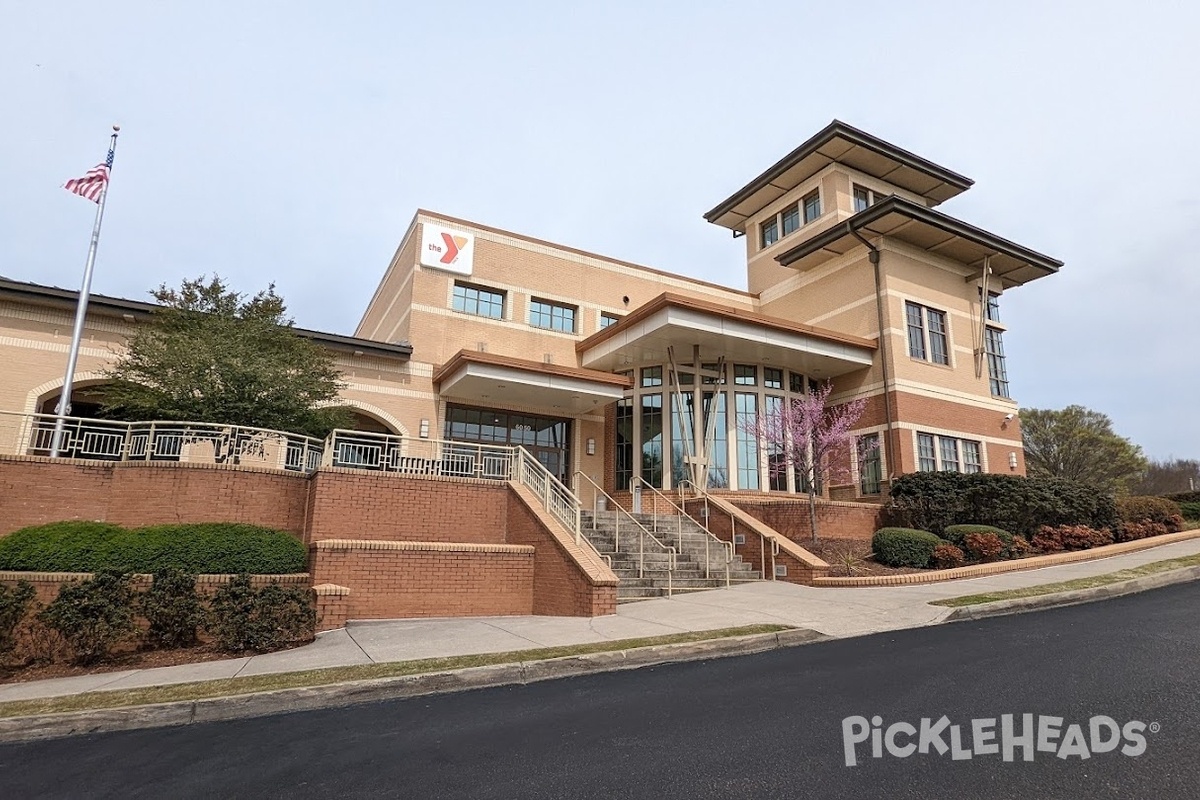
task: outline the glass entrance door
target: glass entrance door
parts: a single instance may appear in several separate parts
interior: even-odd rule
[[[571,420],[531,415],[495,409],[448,405],[444,437],[449,440],[509,446],[523,446],[558,479],[570,488],[570,443]]]

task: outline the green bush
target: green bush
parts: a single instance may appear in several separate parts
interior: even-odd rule
[[[1170,530],[1175,529],[1175,517],[1181,516],[1181,508],[1177,503],[1164,497],[1150,496],[1128,496],[1116,498],[1116,506],[1121,522],[1126,523],[1136,523],[1151,522],[1164,524]]]
[[[27,571],[97,572],[103,570],[154,574],[170,567],[194,574],[282,574],[304,572],[308,555],[303,544],[290,534],[257,526],[232,523],[207,523],[160,525],[129,530],[105,523],[81,522],[62,522],[22,529],[0,539],[0,569]]]
[[[893,527],[876,530],[872,540],[872,548],[877,560],[883,564],[894,567],[907,567],[924,568],[929,565],[935,548],[944,543],[942,539],[927,531]]]
[[[1186,520],[1195,521],[1200,521],[1200,502],[1185,502],[1178,503],[1182,515]]]
[[[986,524],[1030,539],[1042,526],[1085,525],[1089,527],[1114,529],[1118,523],[1114,502],[1111,496],[1085,485],[1060,479],[1023,477],[982,473],[968,474],[949,472],[917,472],[902,476],[893,482],[885,511],[892,525],[928,530],[941,531],[956,524]]]
[[[943,538],[962,548],[966,536],[970,534],[993,534],[999,537],[1004,543],[1006,547],[1010,546],[1013,538],[1009,532],[994,526],[973,524],[959,524],[948,526],[943,533]]]
[[[135,631],[133,593],[128,575],[112,571],[99,571],[91,578],[82,582],[64,585],[55,599],[39,615],[48,627],[61,635],[72,652],[76,663],[92,664],[105,658],[114,646]]]
[[[1200,503],[1200,490],[1175,493],[1165,495],[1163,496],[1179,504],[1189,503],[1187,504]]]
[[[33,603],[36,593],[32,585],[25,581],[19,581],[15,587],[10,587],[0,584],[0,658],[14,650],[16,629],[25,617]]]
[[[138,606],[141,613],[148,623],[146,634],[147,642],[151,646],[167,648],[192,646],[198,641],[197,630],[204,620],[204,607],[195,589],[195,576],[172,568],[155,573],[153,583],[139,598]]]
[[[295,587],[284,587],[274,583],[258,588],[253,588],[248,575],[237,575],[212,598],[209,629],[223,650],[236,653],[250,651],[259,653],[279,649],[293,643],[311,640],[315,636],[316,612],[312,592]]]

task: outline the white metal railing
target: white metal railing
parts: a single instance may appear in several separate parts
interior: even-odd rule
[[[17,419],[14,452],[20,455],[48,456],[57,451],[59,457],[107,461],[135,461],[201,463],[263,467],[309,473],[320,465],[323,448],[320,440],[299,434],[245,426],[183,421],[123,422],[72,417],[63,418],[61,426],[57,415],[41,414],[23,415],[1,412],[4,420]]]
[[[712,550],[715,546],[720,552],[722,557],[719,564],[724,566],[726,586],[731,584],[731,566],[734,555],[734,547],[732,542],[727,542],[714,535],[707,527],[707,516],[704,523],[691,516],[682,505],[674,502],[662,492],[639,476],[634,476],[631,482],[632,487],[640,486],[651,491],[656,497],[660,498],[677,513],[662,515],[674,518],[675,534],[682,550],[684,546],[684,535],[699,537],[703,543],[705,559],[705,578],[710,580],[712,569]],[[652,528],[656,533],[660,531],[658,505],[655,501],[652,510]],[[698,525],[699,530],[685,528],[683,524],[684,516]],[[670,523],[664,521],[663,530],[668,530],[672,527]]]
[[[504,481],[515,479],[514,449],[510,447],[434,439],[417,439],[382,433],[338,429],[333,431],[325,440],[321,465],[389,473]]]
[[[657,550],[666,556],[667,588],[667,597],[673,596],[674,573],[678,566],[677,558],[678,552],[676,548],[663,542],[647,529],[629,512],[619,504],[592,479],[580,471],[576,471],[575,478],[582,478],[591,486],[593,494],[593,507],[592,526],[595,531],[600,496],[604,497],[614,512],[614,550],[620,553],[620,523],[622,513],[632,523],[634,535],[638,538],[638,578],[644,578],[645,568],[646,543],[647,538]]]
[[[694,494],[694,499],[702,499],[704,504],[702,515],[706,521],[700,525],[712,536],[707,523],[711,516],[711,505],[721,505],[716,498],[711,497],[707,490],[697,486],[692,480],[684,479],[677,487],[680,497],[680,507],[686,510],[686,501],[685,490],[690,487]],[[780,550],[778,539],[773,536],[768,536],[757,530],[751,529],[760,537],[760,568],[763,579],[767,579],[766,559],[769,549],[771,567],[769,580],[775,580],[775,562]],[[731,556],[736,553],[737,539],[737,521],[731,503],[729,508],[724,509],[730,518],[730,540],[727,544],[730,549]]]

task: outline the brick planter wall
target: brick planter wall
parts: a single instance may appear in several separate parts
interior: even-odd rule
[[[816,506],[818,534],[821,538],[850,539],[869,541],[876,530],[883,525],[880,521],[881,507],[875,504],[831,501],[818,499]],[[725,495],[725,499],[775,530],[802,545],[811,540],[812,532],[808,499],[782,500],[765,500],[749,499],[733,495]]]

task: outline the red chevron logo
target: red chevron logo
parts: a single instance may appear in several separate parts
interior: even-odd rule
[[[446,245],[446,251],[439,260],[444,264],[451,264],[456,261],[461,248],[467,244],[467,238],[460,236],[452,236],[444,231],[441,235]]]

